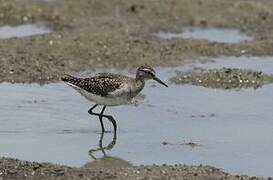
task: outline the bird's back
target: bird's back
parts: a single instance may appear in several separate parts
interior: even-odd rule
[[[105,96],[112,92],[113,92],[121,87],[123,83],[124,83],[130,79],[129,77],[124,76],[116,74],[108,73],[99,73],[92,77],[87,78],[83,78],[75,77],[70,75],[66,75],[62,77],[62,81],[63,81],[69,84],[69,85],[83,89],[88,92],[94,94],[102,96]]]

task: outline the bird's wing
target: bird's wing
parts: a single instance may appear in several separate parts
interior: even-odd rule
[[[122,80],[122,76],[111,74],[104,73],[102,74],[97,74],[97,75],[93,77],[87,78],[82,79],[82,81],[78,82],[77,86],[93,94],[99,95],[101,96],[105,96],[112,92],[113,92],[121,87],[120,86],[125,82],[123,81]]]

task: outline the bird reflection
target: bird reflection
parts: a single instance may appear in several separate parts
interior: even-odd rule
[[[105,146],[104,147],[103,142],[105,131],[102,131],[100,135],[99,142],[99,146],[98,148],[90,149],[88,153],[94,160],[94,161],[87,163],[82,167],[86,168],[91,168],[100,167],[98,168],[105,167],[127,167],[132,166],[132,164],[126,160],[122,159],[122,158],[110,156],[106,154],[106,150],[110,150],[115,146],[117,138],[116,127],[113,123],[114,127],[114,132],[112,140]],[[115,121],[113,117],[108,115],[104,115],[104,117],[109,119],[111,121]],[[98,158],[94,154],[101,151],[102,153],[102,157]]]
[[[106,167],[104,168],[113,167],[128,167],[133,165],[129,162],[121,158],[107,155],[105,151],[108,150],[110,150],[115,146],[117,138],[116,132],[114,132],[113,138],[111,142],[108,145],[104,146],[103,145],[104,132],[103,131],[100,135],[99,143],[99,147],[94,149],[90,149],[89,151],[89,155],[94,159],[94,161],[86,163],[83,167],[86,168],[101,168]],[[101,151],[103,155],[102,157],[98,158],[94,155],[97,151],[98,152]]]
[[[103,155],[103,156],[107,156],[105,150],[110,150],[114,147],[116,143],[117,137],[116,131],[114,131],[113,139],[112,140],[108,145],[104,146],[103,145],[103,140],[105,132],[102,131],[100,135],[99,143],[99,147],[94,149],[90,149],[89,151],[89,155],[95,160],[97,159],[94,154],[95,153],[99,151],[101,151]]]

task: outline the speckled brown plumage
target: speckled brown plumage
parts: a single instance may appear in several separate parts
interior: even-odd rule
[[[155,72],[151,67],[147,66],[142,66],[137,69],[135,78],[130,77],[122,75],[109,73],[99,73],[92,77],[87,78],[83,78],[75,77],[68,75],[62,76],[61,80],[65,82],[76,90],[88,100],[97,103],[87,111],[88,113],[99,117],[100,123],[102,128],[102,132],[105,131],[103,122],[103,118],[107,118],[113,125],[115,134],[117,128],[116,123],[112,116],[104,115],[104,113],[106,106],[114,106],[131,104],[135,98],[145,86],[145,80],[152,79],[167,87],[167,85],[158,78],[156,77]],[[93,111],[98,105],[103,105],[101,113],[97,113]]]
[[[106,73],[101,73],[89,78],[81,78],[75,77],[68,75],[66,75],[60,79],[65,82],[70,83],[91,93],[94,94],[102,96],[105,96],[119,88],[128,78],[128,77],[116,74]]]

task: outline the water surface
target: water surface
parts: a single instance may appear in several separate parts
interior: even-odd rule
[[[148,82],[143,92],[146,100],[138,106],[128,106],[110,107],[106,109],[106,113],[114,116],[118,124],[117,142],[111,151],[106,151],[108,155],[124,159],[135,165],[144,164],[173,164],[177,163],[194,164],[207,164],[222,168],[227,172],[260,176],[272,176],[273,162],[272,152],[273,146],[273,110],[273,85],[267,85],[258,90],[248,89],[240,91],[233,91],[217,90],[194,86],[169,84],[169,89],[154,82]],[[81,166],[93,160],[87,151],[98,147],[100,133],[100,125],[96,117],[91,117],[86,111],[93,105],[71,88],[62,83],[57,83],[41,86],[33,84],[17,84],[1,83],[0,88],[0,124],[0,155],[28,160],[45,161],[73,166]],[[158,76],[165,80],[174,73],[174,69],[158,68]],[[194,148],[183,145],[162,145],[164,141],[176,144],[185,141],[192,141],[201,145]],[[105,145],[111,141],[114,133],[106,133],[104,140]],[[111,130],[111,124],[105,120],[106,129]],[[101,152],[96,152],[95,157],[102,157]]]
[[[195,39],[203,39],[216,42],[233,43],[239,43],[239,42],[252,40],[252,38],[236,29],[230,29],[212,28],[187,28],[182,32],[164,32],[162,31],[155,34],[158,37],[166,39],[176,38]]]
[[[44,25],[40,24],[23,24],[25,25],[13,26],[4,26],[0,27],[0,38],[2,39],[6,39],[14,37],[22,37],[36,35],[42,34],[46,34],[52,32],[52,30]]]
[[[192,69],[197,67],[206,68],[204,69],[215,68],[220,68],[224,67],[229,68],[236,68],[249,69],[265,72],[263,73],[273,74],[273,57],[268,56],[262,57],[248,57],[244,56],[238,57],[228,57],[222,56],[224,57],[213,58],[209,59],[208,63],[202,64],[198,63],[192,64],[187,65],[188,69]]]

